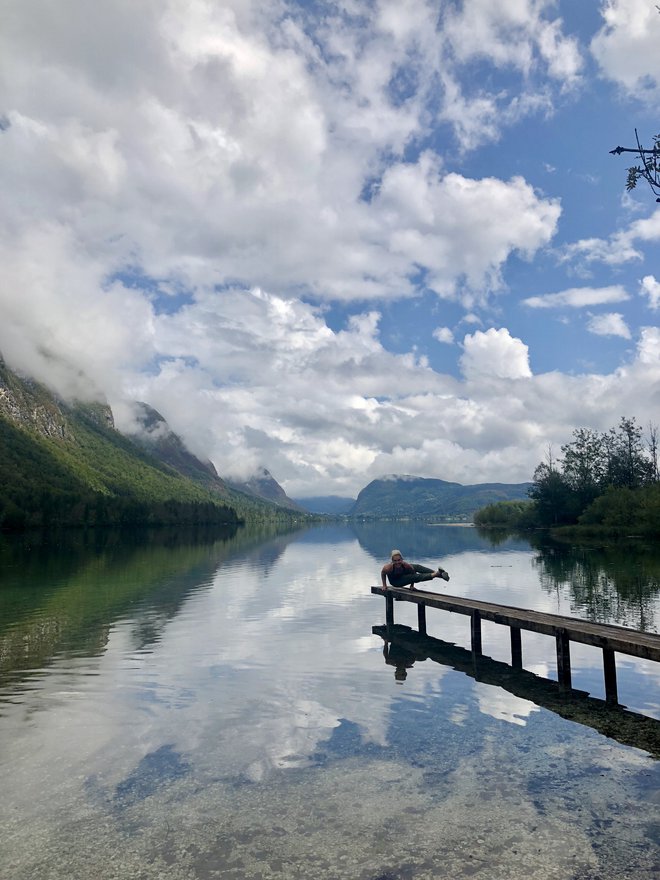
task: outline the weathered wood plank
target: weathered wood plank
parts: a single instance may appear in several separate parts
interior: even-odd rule
[[[437,594],[422,590],[410,590],[406,588],[389,588],[385,590],[380,586],[371,586],[371,593],[385,596],[388,602],[394,595],[398,599],[456,613],[472,616],[475,611],[479,611],[480,619],[556,637],[558,631],[565,630],[569,640],[629,655],[660,662],[660,635],[642,632],[614,625],[593,623],[585,620],[470,599]]]

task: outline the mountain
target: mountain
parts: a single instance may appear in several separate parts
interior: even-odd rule
[[[179,436],[173,432],[163,416],[156,410],[145,403],[140,402],[136,404],[136,416],[139,431],[130,435],[132,440],[163,463],[207,489],[214,494],[227,499],[233,494],[225,482],[219,476],[212,462],[200,460],[188,450]]]
[[[0,529],[61,526],[235,523],[241,519],[280,519],[293,513],[265,500],[250,497],[227,486],[215,472],[212,464],[199,461],[189,452],[156,411],[143,407],[143,435],[139,442],[116,431],[111,408],[102,404],[68,403],[55,397],[47,388],[32,380],[14,373],[0,357]]]
[[[295,499],[296,503],[304,509],[312,513],[336,516],[341,516],[348,515],[355,505],[355,499],[342,496],[317,496],[313,497]]]
[[[228,486],[239,492],[262,499],[285,509],[302,513],[309,513],[308,509],[288,497],[282,488],[266,468],[261,468],[245,482],[226,480]]]
[[[423,478],[405,475],[393,475],[372,481],[359,494],[350,516],[374,518],[417,517],[461,518],[469,520],[475,511],[489,504],[501,501],[528,499],[528,493],[531,483],[512,484],[494,483],[467,485],[435,479]]]
[[[268,516],[283,512],[309,514],[307,510],[290,500],[282,488],[265,468],[261,469],[246,482],[231,481],[219,476],[212,462],[200,460],[187,449],[179,436],[172,431],[165,419],[159,412],[145,403],[141,402],[136,405],[136,413],[139,429],[132,437],[136,443],[146,449],[162,462],[228,501],[246,518]]]

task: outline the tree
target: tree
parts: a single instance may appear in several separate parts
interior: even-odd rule
[[[618,428],[610,430],[604,441],[608,453],[607,476],[608,485],[633,489],[640,488],[651,481],[651,475],[652,465],[647,457],[642,437],[642,429],[637,424],[634,418],[629,419],[622,416]]]
[[[534,472],[533,485],[529,491],[529,496],[535,503],[539,524],[545,526],[554,526],[576,521],[577,515],[574,509],[573,494],[562,474],[556,471],[551,463],[540,463]]]
[[[586,428],[580,428],[573,432],[573,442],[562,447],[563,459],[563,475],[565,480],[576,495],[577,505],[584,510],[597,496],[602,490],[605,480],[607,471],[604,450],[605,445],[602,436],[598,433]]]
[[[618,146],[609,153],[616,155],[623,153],[634,153],[639,156],[641,164],[632,166],[627,169],[627,179],[626,188],[630,193],[636,186],[640,179],[645,179],[652,191],[657,196],[656,201],[660,203],[660,134],[653,137],[654,144],[651,149],[642,148],[637,131],[635,128],[635,135],[637,143],[637,148],[626,148]]]
[[[657,483],[659,478],[658,465],[658,426],[653,423],[649,423],[648,430],[648,439],[647,444],[650,458],[649,467],[649,479],[651,483]]]
[[[641,429],[634,418],[622,417],[618,426],[603,434],[584,428],[574,429],[572,442],[562,446],[563,457],[554,462],[550,449],[546,461],[538,466],[534,474],[534,482],[529,494],[535,505],[535,514],[540,525],[548,526],[581,523],[623,528],[635,518],[641,516],[643,491],[651,487],[658,488],[658,429],[652,424],[649,428],[649,441],[644,442]],[[643,508],[645,518],[651,518],[656,509],[655,494],[652,501]]]

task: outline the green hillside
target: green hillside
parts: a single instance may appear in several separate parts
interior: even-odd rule
[[[486,484],[466,485],[442,480],[409,476],[394,476],[372,481],[359,494],[350,516],[355,517],[375,518],[428,517],[469,519],[475,511],[489,504],[499,501],[526,499],[530,483],[514,484],[490,483]]]
[[[221,504],[207,491],[172,471],[168,472],[154,460],[150,462],[145,454],[130,449],[125,439],[78,413],[67,425],[76,434],[65,441],[57,441],[18,427],[0,413],[0,528],[11,529],[39,526],[152,524],[236,522],[236,512],[227,505]]]
[[[42,386],[16,376],[0,361],[0,528],[11,529],[39,526],[205,523],[236,522],[237,512],[207,489],[176,472],[114,429],[110,409],[99,404],[70,406],[58,401]]]

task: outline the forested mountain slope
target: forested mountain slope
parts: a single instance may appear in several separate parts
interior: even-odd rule
[[[15,374],[0,360],[0,528],[17,528],[30,526],[220,522],[237,521],[236,510],[229,504],[229,492],[223,497],[182,474],[115,430],[110,408],[99,404],[68,404],[58,400],[43,386]]]
[[[450,518],[463,517],[469,518],[477,510],[489,504],[499,501],[526,499],[531,483],[513,484],[495,483],[468,485],[436,479],[395,475],[372,481],[360,492],[350,515],[356,517],[422,517],[433,516]]]

